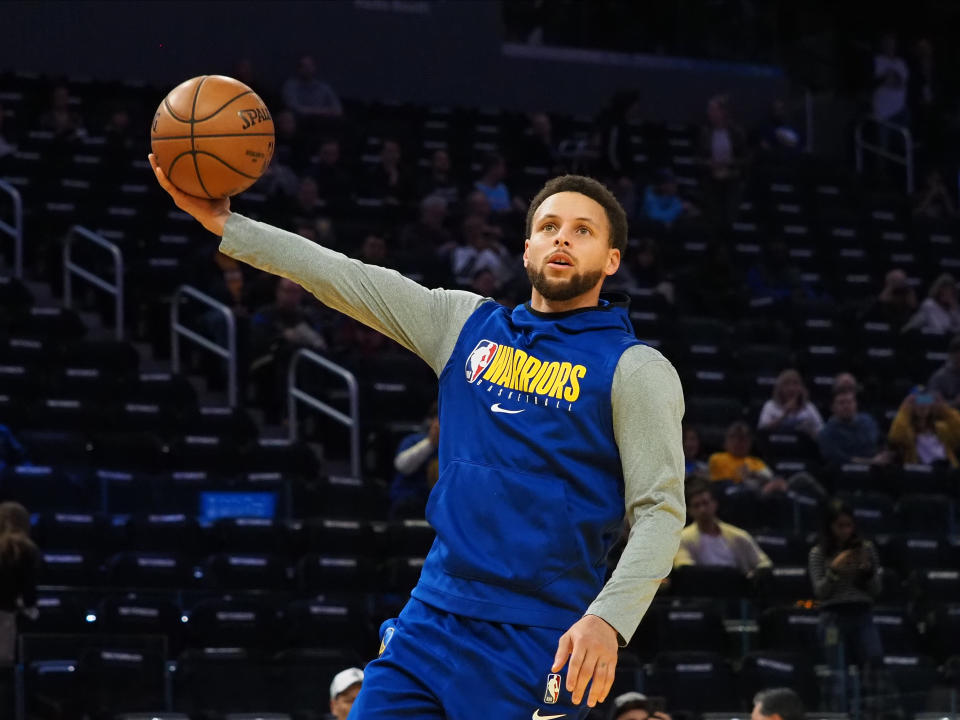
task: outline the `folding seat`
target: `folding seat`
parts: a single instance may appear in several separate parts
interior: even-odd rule
[[[896,560],[897,567],[906,574],[917,569],[937,568],[948,567],[947,563],[948,553],[945,538],[938,536],[909,534],[895,537],[890,543],[890,553]]]
[[[149,402],[131,401],[125,397],[117,398],[117,403],[111,410],[109,414],[109,421],[106,427],[114,431],[139,432],[152,432],[164,436],[170,436],[181,430],[180,417],[174,404],[165,402]]]
[[[182,587],[190,583],[193,567],[178,555],[166,553],[158,553],[122,552],[110,558],[107,564],[107,574],[109,584],[116,587],[130,587],[173,588]]]
[[[426,520],[408,519],[392,523],[388,531],[389,555],[403,555],[417,557],[425,557],[429,551],[435,538],[435,532]]]
[[[161,652],[142,649],[117,648],[85,650],[79,658],[77,676],[83,690],[84,706],[92,717],[108,717],[120,712],[142,710],[161,707],[165,704],[165,659]]]
[[[333,554],[347,550],[350,554],[362,557],[372,557],[376,554],[374,535],[371,525],[367,521],[330,519],[311,519],[304,524],[304,532],[308,551],[326,554]]]
[[[896,532],[898,528],[895,519],[893,501],[887,494],[873,492],[861,494],[841,494],[840,496],[851,508],[859,531],[869,536],[884,533]]]
[[[807,571],[807,566],[776,566],[772,568],[769,574],[764,577],[762,588],[762,595],[770,601],[783,602],[794,600],[808,599],[813,597],[813,589]]]
[[[274,555],[261,553],[257,554],[219,553],[208,557],[204,563],[204,581],[209,587],[236,589],[280,590],[287,586],[287,567],[283,561]]]
[[[25,423],[27,427],[47,430],[88,431],[102,427],[109,414],[101,401],[77,399],[76,397],[48,396],[37,398],[28,407]]]
[[[286,551],[288,545],[285,527],[279,522],[271,518],[224,517],[216,521],[213,530],[216,546],[220,551],[241,552],[257,552],[280,553]]]
[[[872,496],[884,489],[885,485],[881,473],[873,466],[860,463],[846,463],[837,468],[833,468],[833,482],[835,490],[846,498],[850,498],[862,493]]]
[[[98,626],[106,633],[120,635],[138,635],[142,634],[166,636],[170,642],[175,644],[181,629],[181,609],[170,597],[130,594],[128,595],[110,595],[103,598],[98,605],[96,614]]]
[[[737,365],[742,371],[751,373],[766,372],[775,374],[791,365],[792,357],[790,348],[782,345],[760,344],[749,344],[747,345],[737,345],[735,356]]]
[[[86,328],[84,322],[75,311],[60,307],[43,307],[33,306],[22,314],[12,317],[11,334],[16,336],[42,339],[53,341],[57,343],[67,343],[78,340],[86,334]]]
[[[63,351],[63,358],[69,358],[71,365],[78,367],[94,367],[120,375],[130,375],[136,372],[139,365],[139,355],[136,349],[130,343],[113,340],[85,340],[68,344]]]
[[[749,653],[742,658],[738,681],[741,701],[744,706],[749,706],[758,692],[771,687],[790,687],[801,697],[805,707],[812,708],[818,706],[818,681],[809,655],[793,652],[782,652],[761,651]]]
[[[360,479],[342,476],[330,476],[322,479],[318,484],[318,490],[322,504],[322,514],[335,518],[363,519],[372,517],[378,509],[376,505],[376,493],[371,484]],[[387,507],[384,503],[379,508]]]
[[[201,406],[196,408],[196,412],[192,412],[183,416],[182,426],[185,433],[202,435],[207,434],[219,436],[228,436],[239,445],[243,446],[255,439],[257,435],[257,429],[246,410],[239,408],[234,408],[215,406]],[[184,401],[183,409],[187,409],[191,405],[195,405],[195,401]]]
[[[284,614],[285,642],[288,647],[305,647],[364,651],[364,644],[368,648],[376,642],[376,636],[358,603],[342,602],[319,597],[311,599],[294,600],[286,606]]]
[[[207,471],[224,475],[229,474],[239,467],[247,467],[247,462],[241,463],[238,457],[238,450],[230,438],[216,435],[186,435],[174,439],[170,444],[170,464],[174,469],[189,471]]]
[[[802,652],[812,657],[818,657],[821,645],[819,635],[820,612],[816,609],[791,605],[789,606],[774,606],[762,612],[758,620],[759,632],[759,645],[763,648],[769,650]]]
[[[25,709],[27,717],[49,717],[78,718],[83,716],[82,685],[77,672],[78,664],[76,659],[34,660],[26,665],[24,683],[25,693]]]
[[[713,397],[718,396],[729,396],[730,390],[736,390],[739,376],[732,371],[729,360],[720,354],[715,355],[688,357],[679,370],[684,386],[688,393]]]
[[[298,560],[296,571],[297,579],[300,590],[315,592],[354,592],[367,590],[371,582],[371,568],[365,558],[311,553]],[[383,588],[378,581],[377,586]]]
[[[179,554],[183,556],[191,556],[202,552],[201,533],[197,522],[193,517],[180,513],[153,513],[132,516],[127,523],[127,536],[130,549],[138,551],[150,551]]]
[[[38,583],[44,585],[61,585],[84,586],[97,584],[99,573],[99,565],[96,554],[88,551],[72,550],[62,551],[42,551],[41,556],[41,564],[38,575]]]
[[[718,513],[725,521],[740,527],[753,525],[760,511],[760,500],[757,492],[750,486],[738,484],[725,484],[717,490]]]
[[[424,561],[422,557],[395,557],[388,560],[384,566],[384,583],[382,587],[388,591],[400,593],[409,593],[419,580]]]
[[[242,648],[234,647],[213,647],[187,650],[179,656],[173,680],[174,707],[192,716],[203,716],[214,713],[219,715],[227,711],[261,711],[270,704],[272,678],[264,670],[263,663],[256,662],[254,654]]]
[[[905,532],[935,533],[945,535],[951,534],[954,530],[954,508],[952,500],[948,496],[938,495],[923,495],[905,494],[898,500],[896,507],[896,513]]]
[[[775,565],[788,565],[799,566],[807,563],[808,553],[808,547],[801,537],[781,531],[765,530],[753,535],[754,539]]]
[[[885,654],[893,655],[910,654],[916,653],[919,649],[918,644],[917,630],[905,608],[900,606],[874,606],[872,613],[874,624],[878,631],[881,639],[881,646]]]
[[[928,603],[960,602],[960,571],[952,569],[919,569],[915,573],[916,586],[922,599]]]
[[[67,474],[54,467],[37,465],[11,465],[0,470],[0,486],[5,500],[20,502],[33,512],[41,512],[50,510],[75,511],[83,511],[92,510],[99,505],[99,499],[91,490],[89,480],[85,474]]]
[[[900,477],[894,481],[895,487],[909,490],[911,495],[931,495],[948,496],[954,494],[954,479],[946,469],[941,467],[921,464],[904,464],[901,469]]]
[[[279,618],[277,609],[265,602],[241,599],[208,599],[200,602],[185,612],[187,619],[184,629],[186,642],[191,647],[239,647],[264,650],[274,648],[279,642]]]
[[[757,432],[755,446],[759,455],[769,464],[780,459],[802,459],[815,460],[819,459],[819,451],[815,443],[808,435],[798,432],[774,430]]]
[[[156,472],[166,467],[168,459],[165,446],[159,436],[150,431],[135,431],[129,430],[96,433],[92,438],[92,462],[100,469]]]
[[[104,516],[91,513],[48,512],[41,515],[35,527],[38,544],[45,549],[56,550],[73,549],[95,551],[102,550],[106,541],[106,525]]]
[[[682,600],[678,600],[659,614],[661,646],[664,651],[708,651],[723,655],[728,647],[727,633],[720,613],[715,605],[709,602]]]
[[[58,357],[57,350],[57,342],[29,337],[13,336],[0,339],[0,363],[7,365],[20,365],[28,367],[34,370],[41,370],[49,368]]]
[[[106,501],[106,505],[103,509],[113,513],[145,513],[165,510],[157,501],[164,496],[158,494],[155,477],[145,472],[98,468],[93,471],[94,480],[101,490]]]
[[[912,717],[926,709],[927,700],[930,689],[937,682],[937,667],[931,658],[922,655],[908,654],[899,655],[885,654],[882,661],[881,670],[890,689],[885,694],[884,711],[900,712],[904,717]]]
[[[240,466],[244,471],[265,472],[281,472],[308,478],[313,478],[317,472],[318,464],[315,456],[306,444],[299,442],[292,442],[286,439],[268,438],[259,438],[256,442],[249,446],[242,455],[240,461]]]
[[[54,396],[79,398],[87,401],[108,398],[115,398],[122,390],[120,379],[113,375],[95,368],[72,367],[68,365],[50,374],[48,385],[48,393]]]
[[[0,276],[0,316],[13,316],[28,310],[33,305],[35,301],[32,293],[22,280],[11,276]]]
[[[749,588],[745,577],[736,569],[727,567],[690,565],[675,568],[670,576],[673,590],[675,595],[683,597],[742,597],[749,594]]]
[[[738,704],[733,672],[725,661],[714,652],[662,652],[655,658],[649,679],[649,694],[663,696],[671,712],[685,711],[694,714],[699,714],[707,710],[735,710]]]
[[[941,661],[955,653],[960,645],[960,603],[940,603],[935,605],[926,634],[931,652]]]
[[[30,619],[25,616],[18,617],[18,626],[21,633],[80,634],[90,631],[90,625],[87,621],[87,608],[75,597],[69,593],[39,592],[37,598],[36,606],[39,612],[35,619]]]

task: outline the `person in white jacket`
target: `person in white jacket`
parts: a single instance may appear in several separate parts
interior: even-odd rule
[[[823,426],[823,420],[815,405],[809,401],[807,390],[799,373],[793,369],[788,369],[781,372],[776,381],[771,399],[767,400],[762,408],[758,423],[758,430],[776,430],[804,432],[815,438]]]
[[[932,333],[953,333],[960,332],[960,304],[958,304],[956,281],[952,275],[945,273],[937,277],[932,284],[927,297],[921,304],[918,310],[903,328],[902,333],[914,330]]]

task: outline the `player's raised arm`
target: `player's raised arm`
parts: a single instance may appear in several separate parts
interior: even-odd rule
[[[171,184],[151,155],[150,160],[159,183],[171,196],[178,207],[198,220],[206,229],[222,237],[220,249],[223,253],[265,271],[288,278],[301,285],[327,306],[344,313],[393,339],[425,360],[439,376],[451,353],[463,324],[473,311],[484,299],[472,293],[457,290],[427,289],[393,270],[365,264],[312,242],[300,236],[231,212],[228,200],[207,200],[187,195]]]

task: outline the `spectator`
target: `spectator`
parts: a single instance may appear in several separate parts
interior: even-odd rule
[[[305,292],[299,285],[285,278],[279,278],[275,287],[275,297],[272,304],[261,308],[253,315],[250,325],[250,352],[253,360],[250,366],[250,375],[258,400],[263,406],[269,422],[278,422],[283,406],[284,391],[290,357],[297,348],[304,347],[316,350],[325,350],[327,346],[318,315],[303,306]]]
[[[381,198],[389,204],[394,205],[402,204],[409,198],[410,192],[408,177],[402,166],[402,151],[399,143],[393,139],[383,139],[379,161],[368,174],[366,186],[366,190],[371,197]]]
[[[447,254],[456,246],[452,235],[445,227],[449,202],[441,195],[430,195],[422,199],[420,203],[420,216],[417,222],[406,226],[400,233],[400,249],[419,260],[424,257],[438,254]]]
[[[688,478],[695,477],[705,479],[709,478],[709,469],[707,463],[702,460],[701,455],[701,443],[699,434],[695,427],[687,424],[683,429],[683,447],[685,462],[685,476]]]
[[[27,459],[26,452],[11,430],[6,426],[0,423],[0,471],[7,466],[15,466],[25,463]]]
[[[490,203],[485,193],[479,190],[475,190],[470,192],[466,199],[466,205],[464,219],[477,218],[488,224],[492,221],[493,215]]]
[[[763,406],[758,421],[758,430],[801,431],[815,438],[823,426],[823,420],[815,405],[810,402],[807,390],[799,373],[793,369],[786,369],[779,374],[774,386],[772,396]]]
[[[852,390],[842,390],[833,394],[832,414],[817,437],[821,455],[828,464],[838,466],[848,463],[856,463],[872,465],[885,465],[891,460],[890,453],[880,447],[880,432],[875,420],[869,414],[858,412],[856,393]]]
[[[937,157],[941,149],[943,126],[944,88],[944,80],[935,56],[934,47],[929,39],[924,38],[917,42],[915,56],[908,89],[908,105],[915,134],[921,142],[929,148],[931,157]]]
[[[697,215],[698,211],[692,204],[679,197],[677,182],[672,170],[667,167],[658,171],[655,177],[655,182],[647,186],[641,211],[643,217],[669,228],[677,221],[683,218]]]
[[[528,116],[528,126],[524,132],[523,146],[525,154],[524,163],[530,166],[542,167],[548,170],[551,175],[559,174],[560,167],[558,148],[553,135],[552,123],[548,114],[541,112],[535,112]]]
[[[5,111],[1,103],[0,105],[0,159],[13,154],[17,149],[17,145],[12,142],[9,137],[9,132],[4,130],[5,118]]]
[[[456,206],[460,200],[460,190],[452,172],[449,154],[446,150],[438,149],[432,154],[428,175],[420,182],[419,194],[422,199],[428,196],[437,196],[443,198],[449,206]]]
[[[106,162],[114,169],[118,169],[128,162],[136,141],[130,131],[130,114],[126,108],[118,104],[113,107],[110,113],[110,117],[103,131],[105,145],[104,150]]]
[[[86,134],[83,121],[80,114],[70,108],[70,97],[68,89],[61,84],[52,91],[50,107],[40,117],[40,125],[43,129],[53,132],[57,139],[66,140],[73,140]]]
[[[343,163],[341,153],[341,147],[339,141],[334,138],[326,137],[321,142],[316,156],[307,171],[316,180],[319,194],[329,206],[340,208],[345,206],[353,192],[353,179]]]
[[[785,243],[775,239],[766,246],[759,262],[749,269],[746,279],[747,286],[754,299],[767,299],[775,301],[799,300],[811,297],[811,291],[804,285],[799,269],[791,263]]]
[[[30,537],[30,518],[26,509],[17,502],[2,502],[0,506],[0,669],[7,670],[14,666],[17,624],[16,617],[20,612],[32,619],[37,618],[36,599],[36,576],[40,560],[39,550]]]
[[[950,341],[948,348],[948,358],[943,367],[934,372],[929,379],[927,386],[930,392],[943,398],[948,405],[955,408],[960,407],[960,335],[956,335]]]
[[[282,92],[285,106],[301,117],[340,117],[344,111],[337,95],[331,87],[317,78],[315,62],[310,55],[302,55],[298,62],[297,74],[285,80]]]
[[[864,321],[875,321],[888,323],[895,331],[900,331],[917,311],[917,303],[916,294],[910,285],[906,273],[900,269],[893,269],[886,274],[884,287],[866,313]]]
[[[847,372],[843,372],[836,375],[832,387],[832,394],[835,395],[842,392],[850,392],[856,395],[860,390],[860,386],[856,378],[852,373]]]
[[[916,217],[931,220],[945,220],[957,216],[956,207],[943,181],[940,171],[934,168],[925,173],[923,188],[916,194],[913,213]]]
[[[794,690],[787,688],[770,688],[757,693],[753,699],[753,704],[751,720],[805,720],[806,717],[803,704],[799,696]]]
[[[505,213],[513,210],[525,213],[526,208],[521,198],[515,197],[511,198],[510,192],[504,182],[507,175],[506,162],[501,155],[494,153],[488,156],[484,162],[482,174],[475,184],[475,188],[484,194],[488,200],[491,210],[495,213]]]
[[[620,268],[614,277],[614,282],[609,282],[609,290],[619,289],[631,293],[641,291],[653,291],[660,295],[669,303],[674,303],[674,285],[662,268],[659,258],[658,246],[652,238],[645,237],[640,239],[632,250],[626,263],[622,263]]]
[[[852,509],[839,499],[828,503],[819,541],[809,552],[809,573],[815,596],[821,608],[820,633],[827,661],[833,671],[846,672],[846,664],[852,662],[861,665],[878,660],[882,657],[881,640],[872,618],[872,606],[881,589],[878,555],[873,543],[858,536]],[[844,667],[839,668],[840,658],[845,658]]]
[[[463,223],[464,244],[455,248],[452,253],[452,271],[458,284],[464,287],[469,286],[476,273],[482,269],[489,269],[496,277],[499,288],[510,279],[511,273],[509,266],[511,259],[508,250],[498,241],[498,235],[494,229],[475,217],[470,217]]]
[[[347,720],[354,701],[359,693],[364,679],[364,674],[361,669],[354,667],[339,672],[334,678],[330,687],[330,711],[334,720]]]
[[[430,407],[424,422],[424,431],[410,434],[403,438],[397,448],[394,463],[396,473],[390,487],[390,519],[407,518],[423,518],[428,495],[438,479],[438,464],[439,422],[436,401]]]
[[[785,101],[779,98],[772,101],[769,121],[760,132],[759,143],[761,149],[775,156],[784,157],[802,152],[805,148],[805,139],[803,133],[789,120]]]
[[[894,33],[886,33],[881,40],[881,51],[874,56],[874,87],[872,109],[876,118],[903,125],[909,125],[907,105],[907,84],[910,75],[906,62],[897,53],[897,39]]]
[[[664,711],[656,708],[648,697],[636,691],[630,691],[617,696],[613,701],[613,705],[610,716],[610,720],[671,720],[671,716]]]
[[[275,146],[273,158],[268,165],[261,182],[269,196],[286,200],[296,195],[299,185],[298,174],[306,164],[306,150],[297,133],[296,117],[292,111],[284,110],[273,116],[275,125]]]
[[[493,297],[496,293],[498,289],[497,281],[495,275],[488,269],[480,269],[474,276],[470,286],[470,290],[481,297]]]
[[[898,454],[902,463],[919,463],[927,465],[948,463],[953,468],[959,467],[956,451],[960,443],[960,412],[950,407],[939,397],[920,386],[909,393],[900,406],[888,432],[888,442]]]
[[[392,267],[388,245],[385,239],[381,234],[369,233],[365,237],[361,245],[358,259],[367,264],[376,265],[384,267]]]
[[[752,444],[752,434],[746,422],[736,421],[729,426],[725,435],[724,451],[713,453],[708,460],[710,481],[731,481],[738,484],[745,483],[763,488],[764,493],[786,489],[786,484],[781,478],[774,478],[772,471],[759,457],[750,455]]]
[[[736,217],[740,201],[742,173],[746,160],[746,144],[744,131],[733,122],[730,116],[729,99],[722,94],[709,99],[707,110],[707,125],[701,130],[700,153],[708,169],[704,184],[704,198],[707,204],[707,214],[714,225],[729,226]]]
[[[931,286],[927,297],[920,305],[919,309],[907,323],[903,326],[902,331],[920,330],[921,332],[944,333],[955,333],[960,332],[960,307],[958,303],[956,282],[952,275],[945,273],[935,279]]]
[[[686,489],[686,500],[688,512],[693,522],[683,529],[678,552],[674,561],[675,568],[691,565],[732,567],[740,571],[745,576],[751,579],[758,570],[771,567],[772,563],[750,534],[739,528],[721,521],[717,517],[717,503],[709,483],[698,479],[689,482]]]
[[[292,216],[294,223],[302,225],[316,225],[323,215],[325,208],[325,202],[320,196],[316,180],[309,176],[305,176],[300,181],[296,197],[293,200],[287,215]]]

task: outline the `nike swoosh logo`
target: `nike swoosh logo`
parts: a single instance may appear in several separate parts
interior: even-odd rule
[[[494,403],[490,408],[494,413],[515,414],[521,413],[525,411],[525,407],[524,409],[511,410],[502,408],[499,403]],[[563,717],[561,716],[552,716],[555,717]],[[543,720],[542,718],[537,720]]]
[[[555,720],[559,718],[565,717],[566,714],[550,715],[541,715],[539,709],[536,709],[532,716],[532,720]]]

